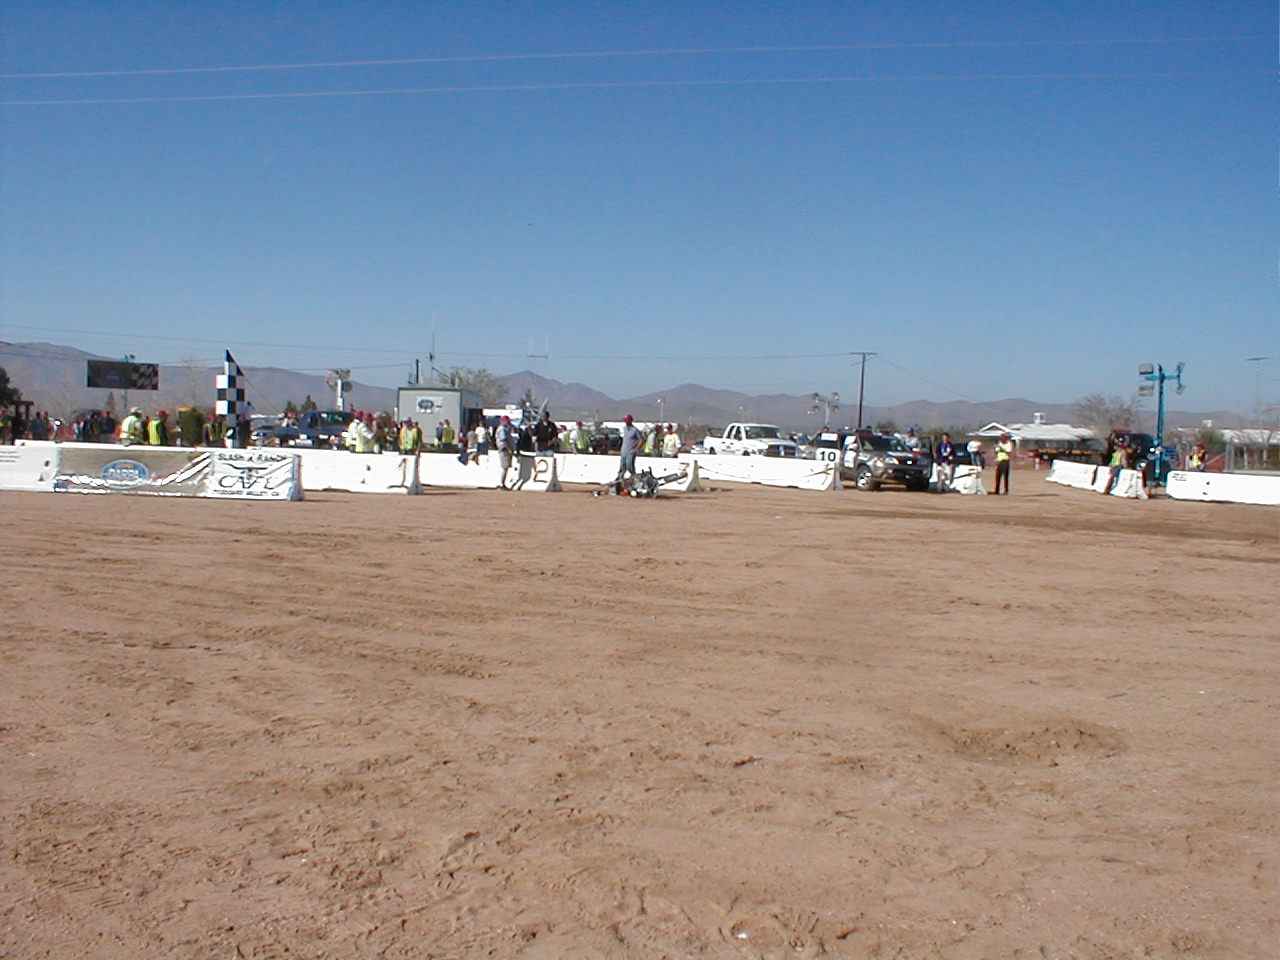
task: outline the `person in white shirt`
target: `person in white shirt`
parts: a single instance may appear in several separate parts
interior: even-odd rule
[[[487,427],[482,419],[475,429],[475,440],[474,447],[477,456],[485,456],[488,452],[489,437]]]
[[[665,457],[677,457],[681,443],[680,438],[673,425],[668,423],[663,439],[662,455]]]
[[[971,460],[972,464],[980,470],[985,467],[981,441],[975,438],[968,442],[966,448]]]

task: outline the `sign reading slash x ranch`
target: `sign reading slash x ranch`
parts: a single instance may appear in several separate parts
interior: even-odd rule
[[[90,449],[68,446],[61,450],[60,464],[52,485],[55,492],[90,493],[113,493],[229,499],[274,500],[302,500],[302,490],[299,458],[293,454],[261,450],[163,451],[143,447]]]

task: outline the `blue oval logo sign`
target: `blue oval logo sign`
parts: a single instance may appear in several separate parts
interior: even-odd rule
[[[101,479],[107,483],[121,485],[136,485],[146,482],[150,477],[150,472],[144,464],[135,460],[119,459],[108,463],[101,469]]]

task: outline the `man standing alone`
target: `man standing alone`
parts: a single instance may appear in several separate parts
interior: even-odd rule
[[[621,439],[620,463],[617,481],[622,481],[628,474],[634,478],[636,471],[636,456],[643,440],[641,433],[634,425],[632,414],[627,414],[624,418],[624,426]]]
[[[996,495],[1008,495],[1011,464],[1011,459],[1014,447],[1010,434],[1003,433],[996,444],[996,468],[995,491]]]
[[[942,439],[937,448],[936,460],[938,472],[938,492],[945,493],[950,489],[954,476],[956,457],[956,451],[949,433],[943,433]]]

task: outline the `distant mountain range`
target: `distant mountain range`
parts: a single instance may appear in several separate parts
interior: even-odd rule
[[[759,396],[688,383],[636,397],[618,399],[580,382],[564,383],[527,370],[499,377],[509,403],[519,400],[529,390],[539,402],[546,400],[556,419],[619,418],[628,411],[641,421],[664,420],[690,424],[718,426],[736,420],[762,421],[797,430],[811,430],[821,424],[810,412],[809,396],[775,394]],[[0,343],[0,362],[24,396],[55,415],[106,405],[107,391],[85,387],[87,359],[110,359],[70,347],[45,343]],[[866,406],[864,423],[891,422],[899,427],[978,426],[995,420],[1004,423],[1030,422],[1038,412],[1049,422],[1072,422],[1072,405],[1013,398],[985,402],[920,400],[888,406]],[[249,396],[259,413],[276,413],[289,401],[300,403],[309,395],[321,408],[331,405],[333,394],[322,376],[271,367],[245,367],[249,380]],[[182,403],[212,405],[214,376],[221,370],[201,365],[163,365],[158,392],[132,392],[128,400],[148,408],[174,408]],[[350,397],[359,408],[392,410],[396,401],[396,390],[356,382]],[[1197,426],[1206,418],[1221,427],[1242,426],[1244,418],[1232,411],[1169,412],[1170,426]],[[832,419],[843,426],[856,420],[856,410],[845,406]],[[115,397],[118,406],[123,406],[123,397]]]

